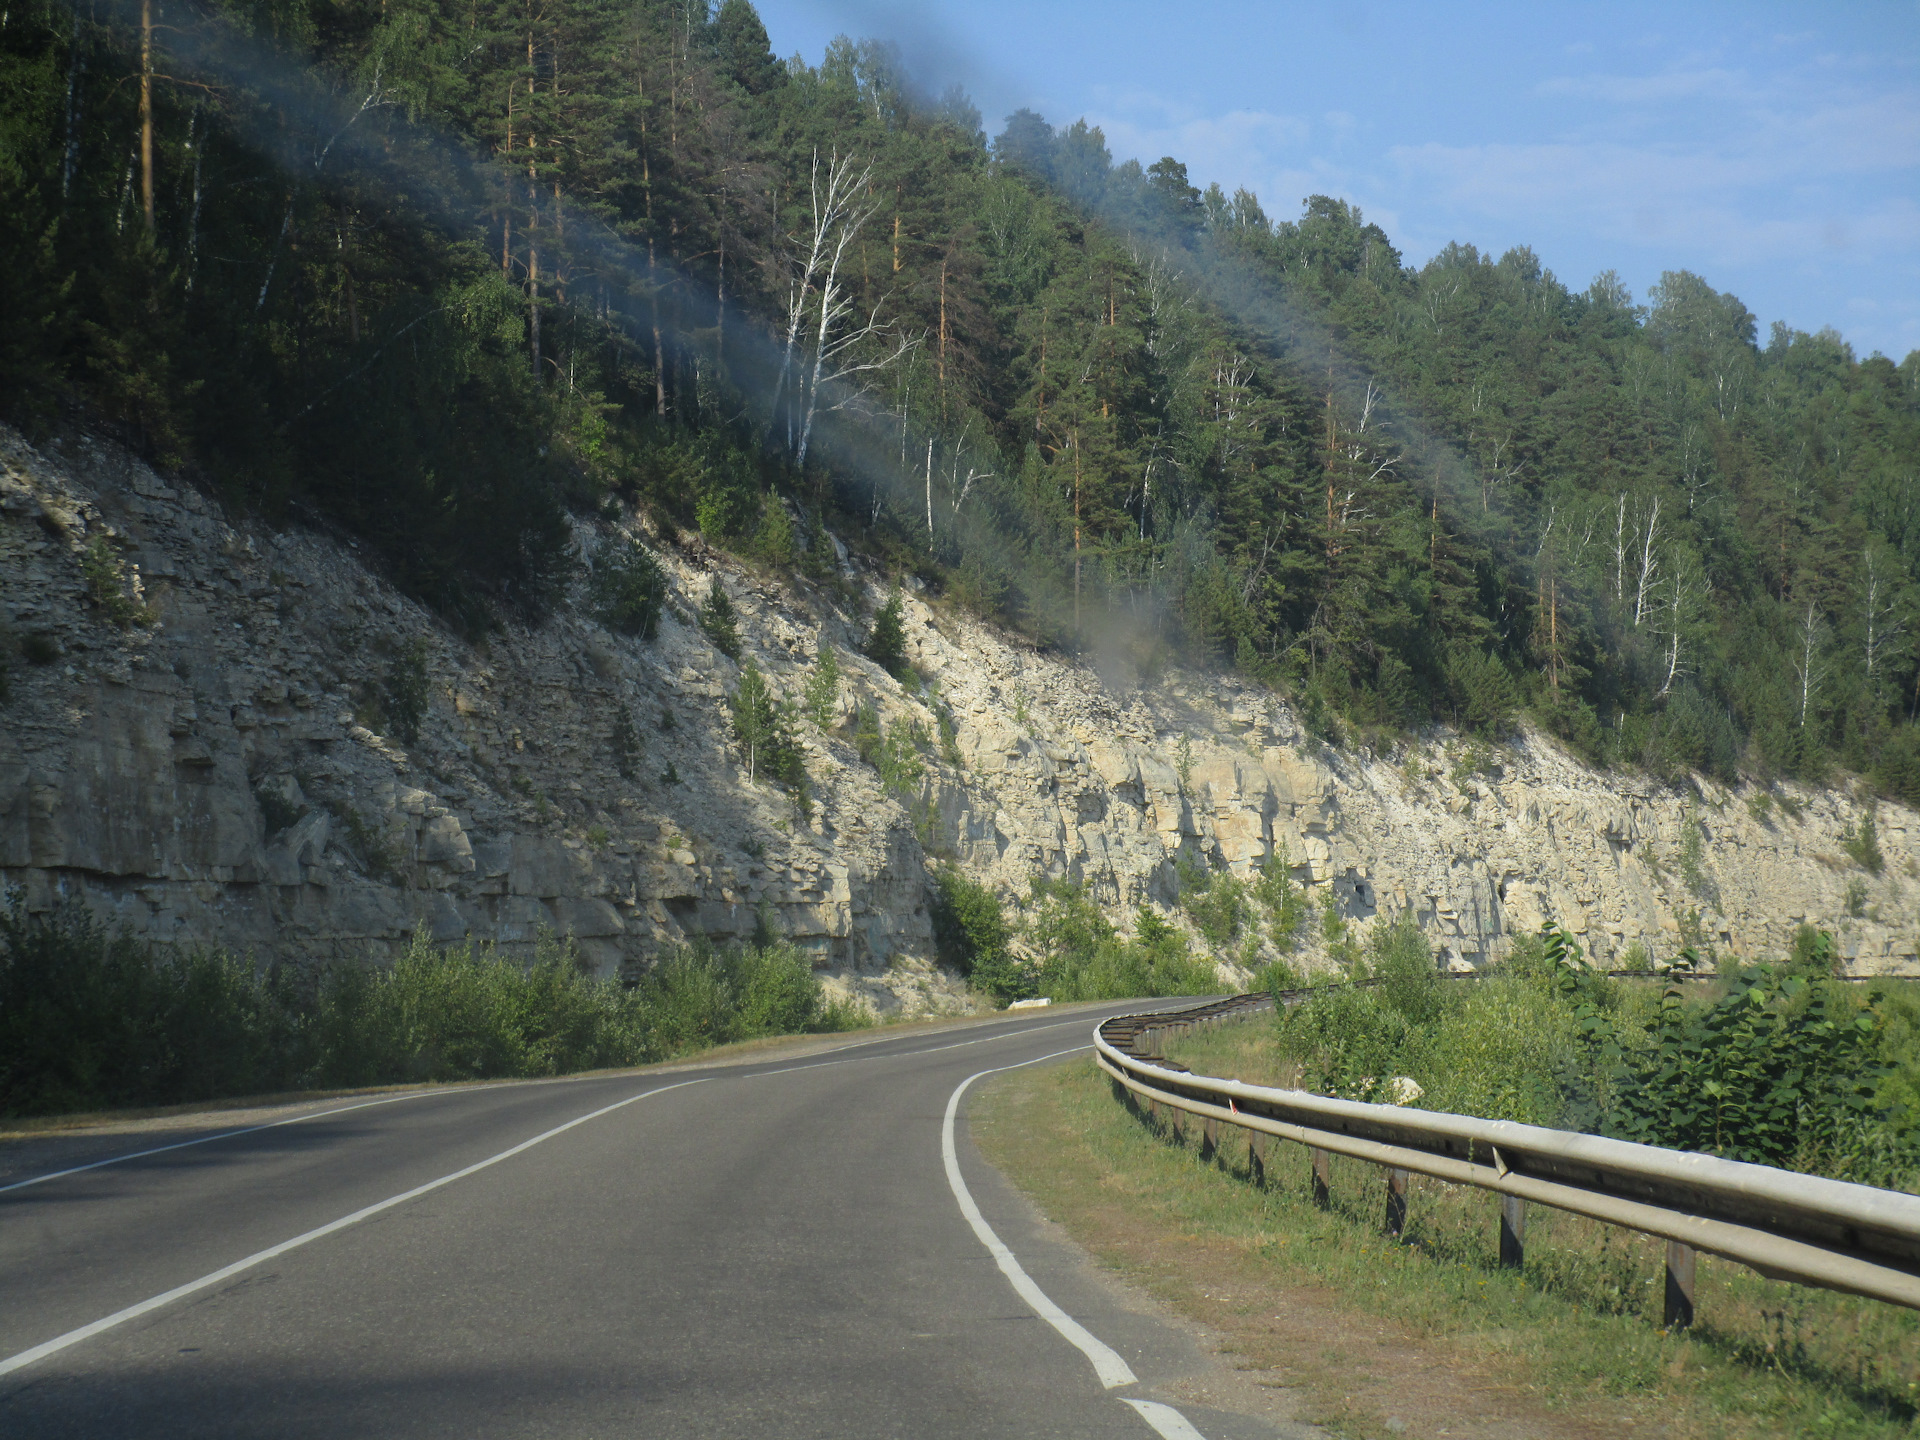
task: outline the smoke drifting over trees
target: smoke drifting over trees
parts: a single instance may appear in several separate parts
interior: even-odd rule
[[[372,544],[398,580],[469,629],[556,603],[573,568],[565,513],[619,500],[777,564],[828,565],[827,527],[1049,645],[1105,647],[1149,673],[1160,655],[1211,660],[1284,687],[1329,735],[1445,721],[1496,731],[1524,710],[1599,760],[1812,774],[1838,761],[1920,802],[1920,655],[1912,643],[1920,520],[1920,357],[1858,359],[1836,333],[1757,332],[1740,301],[1678,272],[1638,303],[1611,273],[1572,290],[1522,247],[1496,258],[1456,245],[1417,270],[1350,204],[1319,195],[1279,223],[1257,196],[1196,187],[1177,158],[1114,166],[1099,130],[1018,112],[990,142],[966,97],[917,95],[883,45],[836,41],[818,66],[776,60],[748,0],[354,5],[189,3],[80,11],[37,0],[0,23],[1,381],[10,418],[39,427],[84,413],[260,514],[322,514]]]

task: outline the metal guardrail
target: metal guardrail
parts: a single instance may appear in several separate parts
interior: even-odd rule
[[[1411,1172],[1501,1195],[1500,1263],[1517,1267],[1523,1259],[1527,1201],[1667,1239],[1665,1323],[1670,1327],[1692,1324],[1694,1254],[1701,1251],[1739,1262],[1767,1276],[1860,1295],[1920,1310],[1920,1197],[1706,1155],[1515,1123],[1389,1105],[1369,1104],[1195,1074],[1161,1057],[1167,1036],[1274,1005],[1270,995],[1244,995],[1182,1011],[1121,1016],[1103,1022],[1095,1031],[1096,1061],[1127,1098],[1203,1119],[1206,1144],[1218,1149],[1221,1125],[1248,1131],[1251,1163],[1262,1174],[1268,1136],[1294,1141],[1312,1149],[1315,1198],[1327,1205],[1330,1153],[1380,1164],[1387,1172],[1386,1229],[1397,1236],[1405,1223],[1407,1177]]]

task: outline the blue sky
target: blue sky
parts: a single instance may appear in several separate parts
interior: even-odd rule
[[[1612,268],[1640,298],[1666,269],[1690,269],[1741,298],[1760,318],[1811,331],[1832,324],[1863,354],[1920,349],[1920,0],[1813,5],[1731,4],[1322,4],[1115,0],[1095,5],[1038,0],[758,0],[776,52],[817,62],[834,34],[895,39],[925,84],[963,83],[995,135],[1009,111],[1026,104],[1058,125],[1082,116],[1104,129],[1116,159],[1182,158],[1195,182],[1254,189],[1270,214],[1291,219],[1308,193],[1350,198],[1417,264],[1452,239],[1499,253],[1523,243],[1574,289]]]

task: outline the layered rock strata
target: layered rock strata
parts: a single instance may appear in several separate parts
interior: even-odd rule
[[[1858,971],[1909,968],[1920,923],[1916,816],[1836,790],[1668,787],[1588,770],[1538,735],[1485,752],[1441,735],[1386,757],[1320,745],[1275,695],[1233,680],[1174,671],[1150,688],[1118,686],[1063,658],[1034,652],[955,610],[907,596],[910,659],[928,683],[909,690],[856,653],[881,580],[849,558],[831,584],[773,580],[697,548],[659,547],[673,595],[655,642],[615,635],[575,607],[466,642],[380,579],[346,539],[243,522],[111,446],[79,437],[41,451],[0,429],[0,639],[12,656],[0,719],[0,884],[31,911],[72,899],[140,935],[304,963],[389,957],[417,930],[527,950],[543,928],[571,936],[601,968],[636,967],[687,936],[740,937],[767,923],[814,951],[819,965],[884,1008],[957,1005],[962,991],[930,964],[929,866],[950,862],[1016,900],[1036,875],[1080,880],[1125,928],[1138,905],[1176,906],[1179,857],[1246,875],[1283,852],[1295,875],[1354,923],[1410,909],[1451,965],[1479,966],[1551,915],[1608,960],[1637,943],[1662,958],[1690,937],[1736,955],[1779,954],[1802,922],[1832,928]],[[844,677],[835,727],[800,726],[813,795],[810,814],[747,773],[730,734],[726,701],[740,674],[690,620],[716,575],[735,601],[746,651],[779,691],[797,700],[822,642],[838,647]],[[889,791],[847,738],[856,705],[929,737],[919,779]],[[1848,858],[1841,840],[1872,809],[1886,863],[1877,876]],[[580,524],[583,556],[607,540],[607,526]]]

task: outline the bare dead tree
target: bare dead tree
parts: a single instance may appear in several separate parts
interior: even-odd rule
[[[883,296],[862,318],[857,318],[843,272],[847,253],[862,227],[879,210],[879,199],[860,200],[872,173],[870,163],[855,173],[856,158],[831,153],[823,180],[816,151],[811,186],[811,221],[806,256],[790,290],[788,339],[775,398],[786,379],[795,342],[808,311],[808,289],[817,281],[817,298],[813,304],[813,356],[811,373],[799,382],[804,392],[802,420],[795,452],[797,464],[804,467],[815,418],[822,405],[823,390],[835,396],[825,407],[829,411],[841,409],[865,392],[859,378],[890,367],[911,352],[915,342],[880,319],[887,297]],[[875,342],[885,342],[876,352]]]
[[[1659,572],[1660,563],[1657,549],[1660,497],[1656,493],[1652,498],[1649,515],[1641,545],[1641,552],[1633,624],[1637,629],[1648,614]]]
[[[1888,579],[1886,557],[1877,545],[1869,544],[1863,555],[1863,577],[1861,587],[1861,607],[1864,637],[1863,645],[1865,670],[1870,684],[1881,666],[1905,648],[1906,624],[1900,612],[1898,598]]]
[[[1809,601],[1800,626],[1800,640],[1791,662],[1800,683],[1799,723],[1804,727],[1812,700],[1831,668],[1822,655],[1828,627],[1813,602]]]
[[[1676,680],[1691,671],[1693,667],[1686,654],[1683,635],[1698,616],[1700,606],[1711,590],[1710,582],[1703,572],[1697,572],[1681,557],[1675,560],[1666,598],[1653,625],[1654,633],[1666,638],[1667,648],[1662,685],[1656,694],[1655,699],[1667,697]]]

